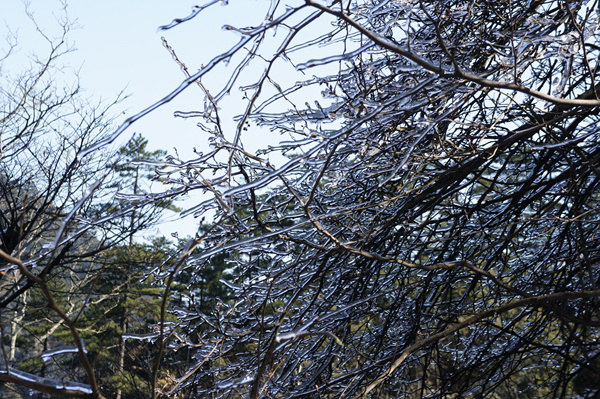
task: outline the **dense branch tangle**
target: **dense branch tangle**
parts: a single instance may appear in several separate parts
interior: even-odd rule
[[[232,137],[227,137],[217,113],[218,96],[213,96],[198,116],[205,116],[203,127],[214,135],[214,151],[191,161],[173,160],[167,178],[183,192],[199,188],[216,196],[190,211],[199,215],[212,208],[220,216],[196,254],[181,269],[205,268],[213,255],[227,251],[236,280],[230,287],[234,299],[203,315],[191,305],[176,311],[189,343],[171,347],[191,351],[197,361],[166,389],[223,397],[354,397],[373,393],[377,397],[572,397],[600,390],[598,352],[599,172],[597,69],[598,2],[594,1],[331,1],[307,0],[283,11],[275,0],[260,28],[235,28],[251,46],[243,62],[266,63],[267,68],[255,85],[244,86],[249,102]],[[242,148],[247,120],[291,135],[293,139],[251,155]],[[316,70],[317,77],[300,84],[281,85],[287,59],[299,70]],[[279,46],[274,56],[260,52],[270,27],[278,27]],[[309,60],[302,51],[329,42],[327,58]],[[317,86],[326,97],[315,104],[299,105],[311,94]],[[244,66],[240,63],[224,92],[235,86]],[[287,153],[290,159],[278,166],[266,159]]]

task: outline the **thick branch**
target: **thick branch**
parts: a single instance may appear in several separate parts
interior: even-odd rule
[[[7,371],[3,366],[0,370],[0,381],[12,383],[40,392],[63,397],[92,398],[99,398],[93,392],[92,388],[89,385],[76,382],[52,379],[40,377],[32,374],[27,373],[11,368]]]

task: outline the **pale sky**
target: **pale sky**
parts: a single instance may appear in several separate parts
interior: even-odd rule
[[[184,77],[162,44],[161,36],[165,37],[193,72],[216,55],[226,50],[240,39],[235,35],[220,28],[226,23],[234,24],[239,21],[261,20],[269,1],[259,0],[232,0],[229,6],[214,6],[202,12],[200,17],[167,31],[159,31],[157,27],[167,24],[176,18],[187,16],[196,2],[186,0],[170,1],[113,0],[97,1],[72,0],[66,5],[69,19],[76,22],[80,28],[73,31],[68,38],[77,50],[66,61],[72,67],[80,70],[81,85],[91,97],[112,100],[122,90],[133,96],[124,103],[131,113],[141,110],[177,87]],[[35,32],[33,25],[24,12],[25,6],[22,0],[0,0],[0,32],[4,38],[7,26],[18,35],[20,55],[32,53],[46,54],[47,48]],[[150,139],[154,147],[165,149],[164,137],[168,134],[168,146],[190,143],[187,133],[182,135],[187,139],[179,141],[175,132],[185,128],[185,124],[172,118],[173,111],[182,107],[175,105],[147,117],[134,125],[132,130],[141,132]],[[52,35],[58,34],[58,25],[54,19],[63,17],[61,2],[56,0],[32,0],[29,7],[40,27]],[[194,94],[179,102],[187,105],[191,101],[201,101],[201,97]],[[168,132],[162,130],[163,123]]]
[[[159,26],[168,24],[174,19],[188,17],[194,5],[204,5],[209,1],[175,0],[106,0],[102,1],[70,0],[67,4],[68,18],[80,27],[69,34],[69,40],[77,50],[62,60],[68,67],[64,75],[68,78],[73,70],[79,70],[80,84],[93,103],[102,98],[109,104],[122,91],[131,96],[118,108],[119,121],[138,113],[178,87],[184,76],[163,45],[161,36],[165,37],[192,74],[214,57],[230,49],[240,38],[237,33],[222,29],[225,24],[237,27],[260,26],[263,22],[272,0],[236,0],[222,1],[223,6],[216,4],[203,11],[195,18],[167,31],[158,31]],[[208,152],[208,135],[196,126],[197,120],[173,118],[174,111],[193,111],[202,109],[204,97],[199,88],[193,85],[174,100],[136,122],[120,137],[116,144],[123,144],[137,132],[148,138],[151,149],[161,149],[173,154],[175,148],[182,159],[192,159],[196,157],[192,150]],[[0,50],[5,46],[8,29],[18,35],[18,51],[6,69],[16,71],[28,65],[27,56],[32,54],[47,55],[48,48],[25,13],[25,3],[21,0],[0,0]],[[296,54],[298,61],[277,63],[272,72],[282,87],[321,73],[317,71],[297,72],[294,65],[310,59],[333,55],[330,48],[311,47]],[[60,34],[60,26],[56,19],[65,18],[61,0],[31,0],[29,6],[39,26],[49,37]],[[220,115],[225,121],[226,136],[236,130],[232,117],[243,112],[242,92],[233,89],[226,100],[220,103]],[[250,152],[281,140],[276,132],[253,129],[244,140],[244,146]],[[168,236],[177,230],[180,237],[195,234],[198,221],[191,218],[161,225],[159,230],[151,233]],[[229,67],[221,66],[202,80],[204,84],[217,90],[229,77],[236,63],[234,58]],[[244,69],[244,84],[253,84],[266,66],[258,56],[254,66]],[[320,36],[312,27],[296,36],[301,41]],[[267,43],[267,51],[276,50],[280,36],[274,33]],[[201,198],[191,198],[179,204],[183,208],[188,208],[200,202]],[[317,86],[309,96],[311,101],[321,97]],[[281,3],[282,8],[286,4],[301,5],[302,0],[288,0]],[[263,92],[267,96],[277,93],[273,87],[264,87]],[[325,19],[322,26],[329,30],[329,22]],[[294,100],[302,104],[307,100],[303,97]],[[274,165],[278,160],[270,158]]]
[[[240,39],[236,34],[222,30],[224,24],[239,25],[254,22],[260,25],[270,2],[263,0],[232,0],[228,6],[215,5],[201,13],[198,17],[171,30],[159,31],[157,27],[170,23],[173,19],[188,16],[194,5],[206,3],[183,0],[172,1],[156,0],[110,0],[98,1],[70,0],[67,5],[68,18],[79,26],[68,38],[77,50],[62,61],[79,71],[81,85],[93,102],[101,98],[109,102],[122,91],[132,96],[122,103],[120,120],[147,107],[177,87],[183,78],[182,73],[162,44],[161,36],[164,36],[193,73],[215,56],[225,51]],[[199,109],[202,98],[195,88],[190,88],[171,103],[166,105],[135,123],[120,139],[121,144],[138,131],[148,138],[152,149],[162,149],[172,153],[174,146],[182,157],[193,157],[191,149],[195,147],[200,151],[208,151],[206,134],[195,126],[196,121],[173,118],[173,111]],[[25,3],[21,0],[0,0],[0,49],[5,46],[8,29],[18,35],[18,52],[8,69],[19,69],[18,62],[24,62],[30,53],[46,55],[48,48],[25,13]],[[63,18],[62,2],[57,0],[32,0],[28,6],[40,27],[50,36],[56,36],[60,31],[56,18]],[[160,226],[160,234],[168,236],[178,229],[180,237],[194,233],[197,221],[187,220]]]

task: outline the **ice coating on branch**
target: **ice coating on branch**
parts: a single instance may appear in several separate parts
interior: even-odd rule
[[[276,343],[280,343],[281,342],[290,340],[294,339],[298,337],[298,333],[293,331],[291,332],[280,334],[278,334],[275,340]]]
[[[135,340],[146,341],[150,341],[159,337],[161,335],[158,333],[151,333],[147,334],[123,334],[123,339],[126,340]]]
[[[218,386],[220,389],[229,388],[239,385],[246,384],[250,383],[254,381],[254,377],[250,374],[249,374],[244,377],[229,381],[221,382]]]
[[[182,23],[190,20],[197,16],[200,12],[214,4],[222,1],[220,0],[213,0],[208,3],[202,6],[195,5],[192,9],[192,13],[186,17],[174,19],[172,22],[166,25],[163,25],[158,28],[160,30],[167,30],[172,28]]]
[[[0,269],[0,273],[6,273],[8,271],[17,269],[19,267],[16,265],[12,265],[11,263],[11,265],[1,268]]]
[[[359,54],[365,53],[369,49],[376,45],[373,43],[368,43],[353,51],[346,53],[334,56],[332,56],[320,59],[316,59],[310,60],[304,63],[297,64],[296,68],[299,72],[316,66],[325,65],[334,62],[346,60],[354,57]]]
[[[49,361],[53,356],[69,353],[77,353],[79,349],[75,346],[61,346],[50,350],[44,351],[41,356],[42,360],[45,362]],[[85,345],[83,345],[83,350],[84,353],[88,353],[87,348],[86,350]],[[83,344],[83,340],[82,343]]]
[[[74,385],[78,383],[69,382],[66,382],[62,387],[63,389],[73,391],[77,391],[90,394],[93,393],[92,389],[88,386],[82,385],[84,384],[78,385]],[[57,386],[58,389],[61,389],[61,386]]]
[[[9,375],[13,377],[12,381],[19,383],[34,383],[52,390],[65,391],[64,394],[68,395],[72,391],[88,394],[92,394],[93,391],[89,385],[73,381],[58,380],[39,376],[25,372],[12,368],[7,369],[3,366],[0,366],[0,374]]]

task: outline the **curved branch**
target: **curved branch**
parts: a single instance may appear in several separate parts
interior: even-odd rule
[[[21,260],[9,255],[0,249],[0,257],[17,266],[20,272],[24,275],[33,283],[39,286],[43,293],[48,303],[48,308],[52,309],[64,322],[70,331],[78,350],[78,354],[90,382],[90,391],[85,393],[91,397],[98,399],[103,398],[99,390],[93,367],[90,362],[86,354],[77,328],[73,322],[57,303],[49,289],[44,278],[35,275],[28,269],[25,266]],[[47,392],[41,389],[48,389],[48,386],[38,383],[41,392]],[[21,379],[25,382],[28,381],[26,376]],[[10,376],[14,375],[9,372],[5,375]],[[37,390],[39,388],[32,388]],[[66,388],[59,388],[63,390]]]
[[[5,367],[0,367],[0,381],[12,383],[40,392],[63,397],[88,398],[99,398],[93,392],[91,386],[77,382],[60,380],[46,378],[35,375],[11,368],[7,371]]]

